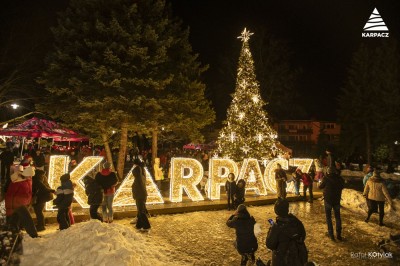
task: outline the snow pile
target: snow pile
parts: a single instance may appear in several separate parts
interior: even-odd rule
[[[342,192],[342,199],[341,204],[342,206],[351,210],[361,212],[364,214],[366,214],[368,210],[366,199],[362,194],[362,192],[350,189],[344,189]],[[389,204],[385,203],[385,221],[387,217],[389,221],[397,222],[396,221],[400,220],[400,199],[392,199],[393,204],[395,208],[395,210],[392,209]]]
[[[43,266],[47,265],[51,266],[62,265],[123,265],[183,265],[187,263],[177,261],[168,257],[169,250],[174,249],[170,246],[164,245],[158,241],[151,240],[151,236],[147,233],[136,232],[133,226],[126,226],[115,223],[111,224],[102,223],[97,220],[89,220],[91,221],[76,224],[66,230],[58,231],[45,235],[40,238],[33,239],[25,235],[23,244],[24,252],[21,265],[39,265]]]
[[[345,170],[342,170],[340,175],[343,177],[364,178],[363,177],[367,174],[362,171],[352,171],[347,169],[343,169]],[[389,174],[384,172],[381,172],[380,174],[383,179],[389,179],[397,181],[400,181],[400,174],[398,173],[393,173]]]

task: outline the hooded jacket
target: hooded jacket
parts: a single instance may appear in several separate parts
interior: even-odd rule
[[[103,169],[101,172],[97,173],[95,177],[95,181],[101,186],[104,191],[104,194],[107,195],[111,195],[115,193],[115,187],[118,181],[118,179],[116,173],[111,171],[108,169]]]
[[[256,222],[254,218],[250,215],[246,208],[244,211],[239,212],[235,215],[231,216],[226,223],[228,227],[236,229],[236,237],[237,249],[240,254],[248,253],[252,253],[258,250],[258,246],[257,239],[254,234],[254,226]]]
[[[286,266],[305,265],[301,263],[299,258],[289,257],[287,252],[289,249],[290,239],[296,239],[304,243],[306,236],[306,232],[304,226],[301,221],[297,219],[294,215],[290,214],[284,217],[278,216],[275,223],[271,226],[268,232],[266,240],[266,245],[268,249],[272,250],[272,266],[282,265]]]
[[[56,198],[53,202],[57,207],[59,209],[65,209],[69,208],[72,203],[73,199],[74,193],[73,185],[68,174],[64,174],[66,175],[61,176],[60,181],[61,179],[61,184],[62,185],[57,188],[56,193],[57,197]]]
[[[374,175],[368,180],[364,189],[363,195],[367,196],[368,199],[378,201],[385,201],[386,198],[391,205],[392,201],[386,186],[383,179],[378,175],[374,173]]]
[[[11,216],[16,208],[23,206],[27,206],[31,203],[32,195],[32,181],[30,177],[25,177],[21,174],[24,173],[17,168],[16,171],[11,177],[11,182],[8,188],[5,196],[6,216]]]

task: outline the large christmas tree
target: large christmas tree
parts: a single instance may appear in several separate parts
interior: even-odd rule
[[[240,161],[246,158],[269,159],[275,156],[277,152],[277,147],[275,146],[277,135],[273,129],[268,123],[268,117],[267,112],[262,108],[267,104],[261,99],[259,85],[256,79],[253,60],[249,47],[249,39],[252,34],[245,28],[239,37],[243,43],[241,53],[239,59],[236,86],[231,105],[228,110],[225,126],[221,131],[219,136],[218,143],[219,149],[223,156],[230,158],[236,161]]]

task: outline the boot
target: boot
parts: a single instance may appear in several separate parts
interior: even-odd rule
[[[379,217],[379,226],[385,226],[383,222],[383,217],[385,216],[380,214]]]

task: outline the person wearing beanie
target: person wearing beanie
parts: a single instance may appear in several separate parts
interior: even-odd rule
[[[372,176],[367,182],[363,194],[369,201],[367,219],[366,217],[365,222],[369,222],[371,215],[379,209],[379,225],[384,227],[383,221],[384,215],[384,211],[385,199],[387,200],[394,210],[391,198],[388,191],[383,179],[378,172],[374,171]]]
[[[272,266],[280,265],[285,266],[303,266],[308,260],[308,252],[304,242],[306,237],[306,232],[303,223],[298,218],[291,214],[289,214],[289,204],[287,200],[278,198],[274,206],[274,210],[277,216],[276,218],[276,222],[272,222],[266,238],[266,247],[272,251],[272,258],[270,262]]]
[[[328,235],[331,240],[335,241],[333,230],[332,217],[332,210],[333,208],[336,224],[336,235],[338,240],[342,241],[342,234],[341,236],[342,228],[340,210],[341,206],[340,205],[342,191],[344,187],[344,180],[340,175],[335,172],[331,172],[329,171],[327,175],[323,177],[322,181],[319,184],[319,189],[323,189],[324,203],[325,212],[326,216],[326,221],[328,229]]]
[[[236,229],[236,240],[234,243],[234,245],[240,255],[242,256],[241,261],[241,265],[246,265],[249,258],[254,265],[255,259],[255,253],[258,248],[258,244],[257,239],[254,233],[254,226],[256,222],[253,216],[251,216],[244,204],[240,204],[237,208],[236,212],[230,216],[226,223],[228,227]]]
[[[69,228],[71,224],[71,221],[69,215],[69,209],[72,203],[74,194],[74,188],[72,183],[70,179],[70,175],[68,173],[60,176],[61,186],[57,187],[56,194],[56,199],[53,200],[53,204],[57,207],[58,211],[57,216],[57,220],[59,224],[59,229],[62,230]]]
[[[113,201],[115,193],[115,188],[118,183],[118,178],[115,172],[111,170],[111,165],[109,162],[105,162],[101,171],[96,174],[95,179],[96,183],[102,187],[103,193],[102,208],[102,212],[103,222],[109,223],[113,223]]]

